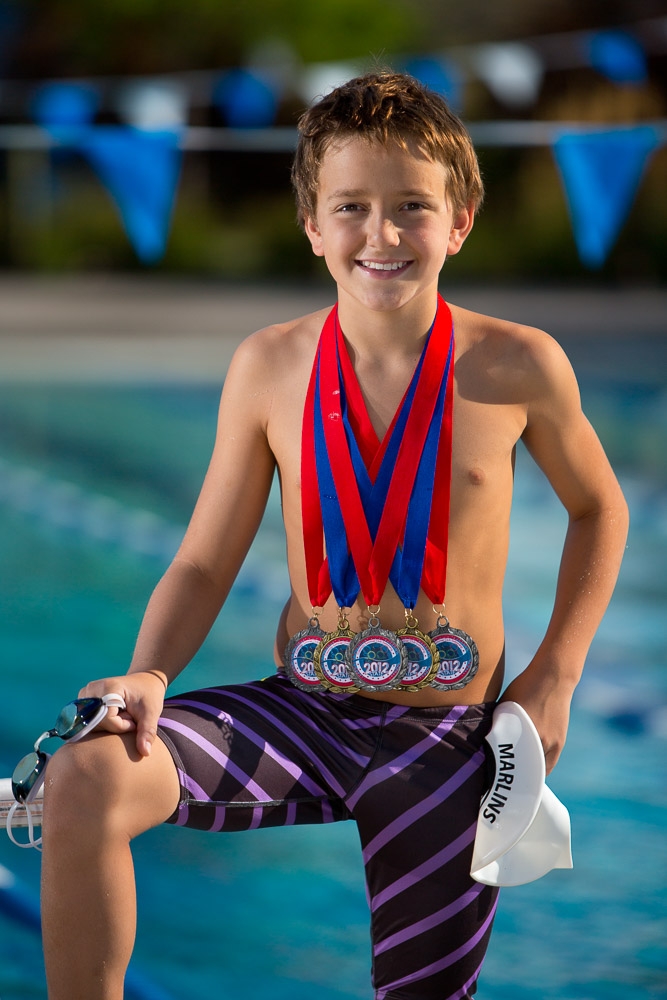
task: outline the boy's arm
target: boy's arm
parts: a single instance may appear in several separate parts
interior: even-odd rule
[[[87,685],[81,692],[82,696],[99,695],[111,690],[119,692],[127,703],[127,713],[107,719],[106,728],[119,732],[137,729],[137,746],[141,754],[150,752],[166,686],[180,673],[196,653],[220,611],[260,524],[271,486],[275,463],[266,435],[270,395],[263,377],[268,377],[266,355],[255,337],[240,346],[231,364],[221,397],[216,438],[211,461],[189,527],[174,559],[153,592],[145,612],[128,674],[122,678],[110,678]]]
[[[544,472],[567,511],[569,520],[559,573],[553,612],[544,638],[529,666],[507,687],[502,699],[518,701],[528,712],[541,735],[548,773],[554,768],[566,739],[571,697],[583,669],[588,650],[610,600],[615,584],[627,538],[628,512],[621,490],[596,434],[581,410],[579,392],[573,370],[559,346],[544,334],[537,339],[532,360],[531,391],[523,440],[532,456]]]

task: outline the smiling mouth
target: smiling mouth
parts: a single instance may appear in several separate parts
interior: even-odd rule
[[[388,271],[395,272],[403,270],[408,267],[411,261],[403,261],[381,262],[369,260],[358,260],[357,264],[364,269],[379,271]]]

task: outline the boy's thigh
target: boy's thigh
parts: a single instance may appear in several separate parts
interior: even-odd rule
[[[210,831],[235,831],[272,826],[329,822],[351,818],[344,801],[348,789],[355,784],[374,752],[377,739],[374,726],[356,725],[354,706],[298,690],[282,677],[269,677],[266,681],[202,690],[167,699],[157,731],[172,754],[180,777],[181,793],[179,806],[169,822]],[[359,709],[366,717],[378,712],[372,704]]]

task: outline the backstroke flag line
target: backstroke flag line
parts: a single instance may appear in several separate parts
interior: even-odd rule
[[[146,264],[156,264],[165,253],[181,167],[183,124],[156,120],[153,127],[96,124],[94,120],[100,95],[88,84],[62,83],[45,85],[38,93],[32,109],[36,119],[60,145],[79,151],[90,162],[117,205],[128,236],[140,260]],[[629,213],[652,152],[665,143],[664,129],[650,124],[603,129],[596,127],[567,132],[554,123],[553,155],[562,180],[579,257],[585,266],[596,270],[603,266]],[[255,107],[251,116],[247,103],[258,100],[257,90],[247,91],[249,75],[243,77],[245,88],[234,94],[240,75],[229,74],[226,79],[226,99],[235,114],[247,125],[267,124],[274,115],[275,105]],[[448,85],[443,75],[427,81],[442,91]]]

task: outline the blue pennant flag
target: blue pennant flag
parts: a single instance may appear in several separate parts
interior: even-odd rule
[[[85,83],[54,82],[42,85],[36,92],[32,101],[32,114],[38,123],[48,129],[52,127],[75,127],[89,124],[95,116],[99,102],[99,93],[93,85]]]
[[[227,125],[232,128],[266,128],[274,124],[278,108],[278,96],[276,88],[268,76],[245,69],[236,69],[227,73],[216,86],[213,97],[216,104],[224,114]]]
[[[460,109],[462,102],[462,82],[461,75],[457,67],[451,60],[439,59],[428,57],[421,57],[410,60],[405,67],[407,72],[429,88],[444,97],[453,108]]]
[[[646,82],[648,75],[647,63],[645,53],[639,41],[627,32],[615,28],[595,33],[590,39],[589,52],[592,67],[618,84],[640,84]]]
[[[567,199],[576,243],[581,260],[588,268],[597,269],[603,265],[631,208],[649,157],[661,141],[658,131],[649,125],[598,132],[561,134],[554,143],[553,151],[562,179]]]
[[[36,119],[63,147],[77,150],[90,162],[118,207],[126,232],[139,259],[146,264],[156,263],[165,253],[174,201],[180,173],[181,153],[179,128],[155,130],[116,125],[92,125],[98,102],[98,91],[86,84],[55,83],[46,85],[38,91],[33,102],[33,113]]]
[[[75,146],[91,163],[118,207],[125,229],[139,259],[146,264],[156,263],[165,253],[174,201],[180,173],[181,153],[179,146],[180,130],[149,131],[123,126],[97,126],[81,130],[75,137]]]

